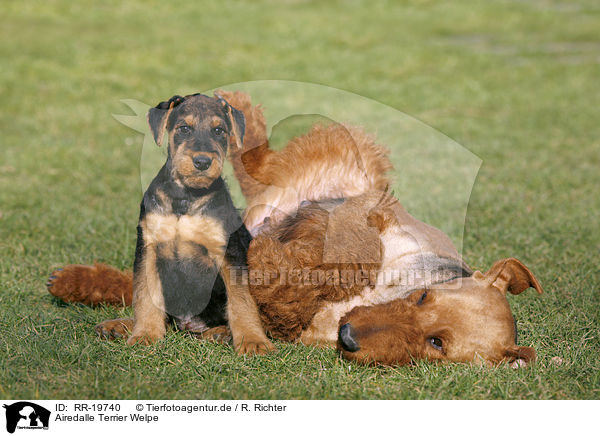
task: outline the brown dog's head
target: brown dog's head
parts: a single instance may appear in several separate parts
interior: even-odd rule
[[[206,188],[220,176],[229,144],[241,148],[245,126],[243,114],[217,95],[213,98],[200,94],[196,94],[183,97],[175,96],[165,102],[160,103],[148,111],[148,121],[156,143],[160,146],[166,130],[169,140],[168,152],[172,177],[184,186],[192,188]]]
[[[542,288],[529,269],[516,259],[510,258],[496,262],[487,273],[475,272],[472,276],[433,286],[429,289],[414,292],[406,298],[374,306],[363,306],[355,308],[342,318],[340,324],[338,345],[345,358],[366,363],[379,363],[387,365],[400,365],[407,364],[416,359],[439,360],[461,362],[481,361],[494,364],[505,361],[521,365],[535,362],[536,355],[533,348],[516,346],[517,333],[515,323],[505,293],[519,294],[531,286],[542,294]]]

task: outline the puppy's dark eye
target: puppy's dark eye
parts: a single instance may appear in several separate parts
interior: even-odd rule
[[[419,299],[416,304],[419,305],[423,304],[423,303],[425,300],[427,296],[427,292],[423,292],[423,293]]]
[[[219,127],[215,127],[213,130],[214,134],[217,136],[223,135],[222,134],[226,131],[223,128]]]
[[[191,132],[191,128],[187,125],[183,125],[176,128],[178,134],[186,135],[190,133]]]
[[[440,338],[436,337],[432,337],[428,339],[428,341],[432,347],[439,351],[442,351],[443,347],[442,341]]]

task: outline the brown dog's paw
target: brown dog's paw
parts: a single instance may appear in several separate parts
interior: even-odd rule
[[[266,354],[275,350],[275,347],[272,342],[265,338],[245,338],[239,343],[234,343],[234,347],[238,355],[242,355],[246,354],[251,355],[259,355]]]
[[[96,332],[101,338],[111,340],[125,338],[129,336],[131,331],[133,327],[133,319],[116,319],[105,321],[95,326]]]
[[[231,332],[228,326],[218,326],[209,329],[201,333],[196,335],[197,339],[211,341],[219,343],[227,343],[231,342],[232,338]]]
[[[50,275],[46,284],[47,290],[53,295],[63,300],[68,302],[72,301],[72,294],[76,293],[73,289],[73,285],[71,277],[73,274],[73,268],[69,268],[65,273],[64,268],[55,269]],[[82,265],[74,265],[75,269],[84,268]]]

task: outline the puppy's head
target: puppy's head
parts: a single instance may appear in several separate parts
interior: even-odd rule
[[[496,262],[487,273],[475,272],[472,276],[433,286],[429,289],[413,292],[409,297],[381,305],[357,307],[341,319],[338,345],[344,357],[366,363],[380,363],[388,365],[401,365],[409,363],[414,359],[442,360],[460,362],[485,362],[494,364],[505,361],[524,366],[536,360],[534,348],[517,346],[516,326],[506,296],[507,292],[518,295],[531,286],[542,293],[540,284],[527,267],[513,257]]]
[[[221,174],[228,147],[232,146],[241,148],[245,126],[243,114],[217,95],[213,98],[198,93],[184,97],[175,96],[148,111],[148,121],[156,143],[160,146],[163,142],[165,131],[168,135],[169,147],[168,151],[173,179],[185,186],[192,188],[205,188],[211,185]]]

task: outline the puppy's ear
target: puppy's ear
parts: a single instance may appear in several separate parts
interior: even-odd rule
[[[536,354],[535,350],[531,347],[516,346],[515,346],[505,351],[505,356],[510,363],[513,368],[526,367],[536,362]]]
[[[226,111],[231,130],[230,137],[230,145],[235,146],[239,150],[243,149],[242,148],[245,131],[245,118],[242,112],[236,109],[232,106],[217,92],[213,94],[222,104]]]
[[[155,141],[158,146],[161,146],[163,139],[168,117],[174,107],[175,107],[184,101],[184,97],[176,95],[167,100],[160,103],[155,107],[148,110],[147,118]]]
[[[514,258],[508,258],[496,262],[485,275],[491,285],[506,295],[507,291],[516,295],[531,287],[535,288],[540,295],[543,291],[539,282],[528,268],[518,260]]]

